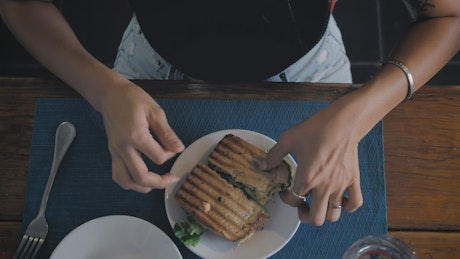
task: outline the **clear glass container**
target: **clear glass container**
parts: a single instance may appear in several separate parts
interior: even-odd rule
[[[361,239],[352,244],[344,254],[343,259],[416,259],[417,257],[415,253],[410,246],[401,240],[395,237],[387,235],[383,235],[381,236],[368,236]]]

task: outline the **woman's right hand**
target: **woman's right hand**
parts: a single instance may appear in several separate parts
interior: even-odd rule
[[[102,114],[108,140],[109,149],[112,159],[112,179],[125,189],[146,193],[154,189],[160,189],[178,180],[175,176],[169,173],[162,175],[149,171],[141,155],[143,154],[156,164],[161,164],[168,160],[184,149],[184,145],[169,125],[164,111],[153,98],[142,89],[128,80],[122,80],[123,82],[112,87],[98,102],[98,109]],[[152,134],[155,134],[159,142],[155,140]]]
[[[96,109],[102,113],[107,133],[112,162],[113,179],[124,188],[146,193],[155,188],[162,188],[175,181],[175,177],[170,174],[159,175],[149,171],[141,156],[143,154],[157,164],[161,164],[183,150],[184,146],[169,125],[164,112],[158,104],[143,90],[131,82],[107,67],[92,56],[81,44],[61,13],[51,2],[37,1],[14,1],[0,0],[0,13],[3,19],[13,33],[31,54],[52,72],[71,86],[93,105]],[[157,137],[159,144],[152,136],[150,129]]]

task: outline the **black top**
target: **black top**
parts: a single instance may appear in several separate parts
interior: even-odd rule
[[[293,63],[314,47],[321,38],[328,24],[330,13],[329,0],[193,0],[130,0],[142,30],[150,44],[163,58],[188,75],[197,79],[210,80],[240,81],[245,80],[262,80],[280,72]]]

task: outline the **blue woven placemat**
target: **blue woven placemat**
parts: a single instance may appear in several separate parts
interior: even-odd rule
[[[193,254],[174,237],[167,219],[164,207],[164,191],[155,190],[147,194],[142,194],[124,190],[111,180],[111,161],[107,146],[107,140],[100,115],[83,99],[39,99],[36,105],[36,110],[31,148],[25,211],[23,219],[24,229],[37,213],[42,193],[50,170],[54,146],[54,136],[57,126],[64,121],[70,121],[76,126],[77,136],[62,163],[50,195],[46,214],[49,225],[49,234],[39,254],[39,258],[48,258],[61,240],[71,231],[80,225],[94,218],[109,215],[130,215],[144,219],[156,225],[172,238],[180,250],[184,258],[196,258]],[[339,258],[354,241],[362,237],[387,233],[382,123],[380,121],[359,144],[361,183],[365,203],[357,212],[350,214],[344,212],[339,222],[327,223],[322,228],[303,224],[289,243],[272,258]],[[257,131],[276,140],[282,132],[300,122],[328,104],[323,102],[256,100],[258,101],[222,100],[185,100],[159,99],[158,101],[165,111],[171,125],[186,145],[209,133],[224,129],[236,128]],[[168,172],[174,161],[173,159],[163,165],[157,166],[147,162],[154,172]]]

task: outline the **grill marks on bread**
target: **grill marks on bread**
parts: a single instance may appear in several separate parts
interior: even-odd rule
[[[192,215],[207,228],[222,235],[227,239],[233,241],[243,241],[248,238],[269,219],[268,212],[261,206],[276,193],[285,189],[290,185],[291,174],[289,165],[284,161],[277,167],[269,171],[263,171],[259,169],[259,165],[266,156],[266,152],[239,137],[228,133],[216,146],[208,157],[208,164],[199,162],[187,177],[185,181],[175,194],[175,199],[188,213]]]
[[[232,241],[239,241],[245,239],[250,235],[268,219],[268,215],[264,211],[258,204],[253,201],[247,199],[246,195],[241,190],[234,187],[228,183],[215,172],[206,165],[200,162],[191,172],[182,186],[176,193],[175,198],[180,205],[188,212],[210,229],[222,235],[226,238]]]
[[[235,185],[241,187],[249,197],[264,205],[275,193],[286,189],[290,184],[290,180],[291,174],[289,165],[284,160],[280,165],[269,171],[263,171],[259,169],[259,164],[265,159],[267,154],[262,150],[237,136],[232,134],[228,134],[220,141],[208,157],[208,162],[210,167],[215,170]]]

